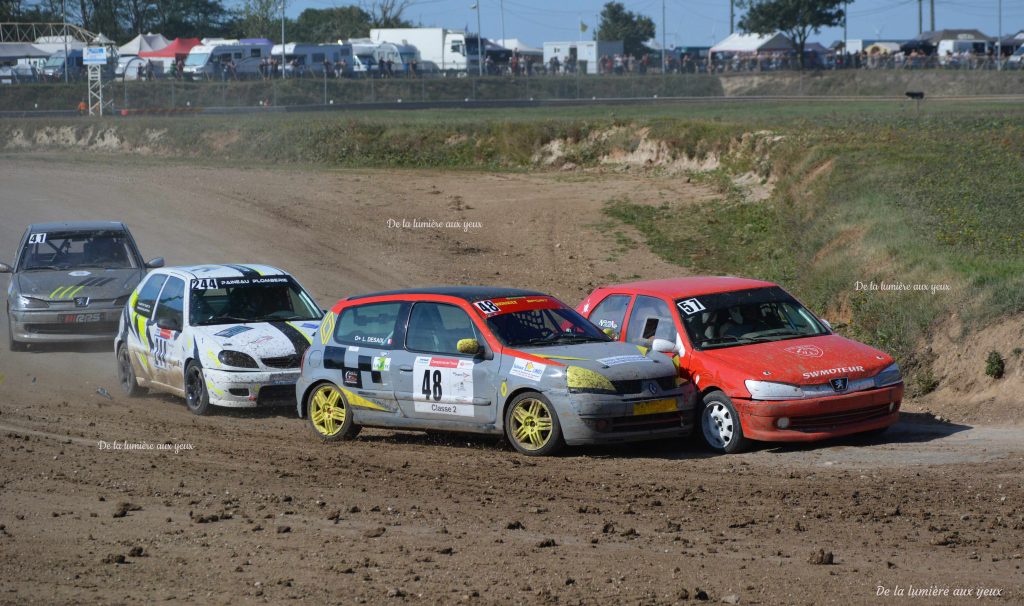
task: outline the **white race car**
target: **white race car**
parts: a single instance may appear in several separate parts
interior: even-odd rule
[[[114,347],[120,385],[126,394],[133,397],[148,387],[185,397],[189,410],[198,415],[209,413],[211,405],[230,407],[252,407],[294,403],[294,389],[302,356],[320,325],[323,312],[300,284],[283,270],[263,265],[205,265],[189,267],[171,267],[152,271],[134,291],[122,313]]]

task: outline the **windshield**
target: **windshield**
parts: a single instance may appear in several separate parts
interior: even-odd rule
[[[187,57],[185,63],[186,66],[200,66],[205,65],[209,57],[209,53],[190,53]]]
[[[399,53],[403,63],[410,63],[416,59],[416,53],[410,52]]]
[[[64,62],[64,57],[61,53],[61,55],[55,55],[48,57],[44,65],[44,66],[49,68],[62,66]]]
[[[594,325],[572,309],[555,302],[555,305],[546,305],[529,309],[516,309],[491,315],[487,320],[488,326],[504,345],[515,347],[525,346],[538,347],[588,342],[607,342],[611,339]],[[500,301],[494,301],[500,306]],[[555,301],[545,298],[546,301]]]
[[[779,287],[767,287],[677,300],[676,304],[689,338],[696,348],[707,349],[828,334],[824,326],[805,308],[791,296]]]
[[[322,314],[309,295],[289,276],[270,276],[254,278],[193,279],[191,284],[190,323],[194,325],[207,325],[254,322],[320,320]]]
[[[357,57],[363,64],[367,65],[371,65],[375,62],[372,54],[358,54]]]
[[[26,271],[46,269],[63,270],[84,268],[95,269],[126,269],[138,267],[138,260],[131,242],[124,231],[109,230],[107,231],[41,232],[31,232],[20,257],[19,271]]]

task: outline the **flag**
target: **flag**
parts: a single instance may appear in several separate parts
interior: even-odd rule
[[[584,33],[588,31],[588,27],[587,24],[581,21],[580,24],[580,32]]]

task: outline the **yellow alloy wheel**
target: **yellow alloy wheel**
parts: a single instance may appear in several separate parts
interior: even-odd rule
[[[552,415],[546,403],[538,399],[532,398],[527,398],[517,402],[511,414],[511,430],[510,434],[522,449],[531,451],[543,448],[551,438],[553,433],[553,426]]]
[[[310,400],[310,417],[315,428],[319,433],[325,436],[334,436],[342,430],[348,413],[346,403],[340,391],[334,385],[326,384],[317,388]]]

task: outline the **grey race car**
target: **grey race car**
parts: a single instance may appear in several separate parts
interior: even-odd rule
[[[298,416],[307,417],[316,436],[329,441],[354,437],[362,426],[504,434],[518,451],[530,455],[550,455],[565,444],[624,442],[689,435],[693,429],[695,400],[693,386],[678,376],[671,361],[644,348],[611,340],[601,330],[555,298],[539,293],[509,288],[451,287],[381,293],[342,300],[326,314],[312,346],[306,351],[296,389]]]
[[[22,351],[30,343],[66,342],[112,340],[117,331],[119,317],[127,299],[149,268],[163,267],[162,257],[144,262],[127,227],[121,222],[68,222],[30,225],[20,241],[14,266],[0,263],[0,273],[12,273],[8,289],[7,306],[9,348],[13,351]]]

